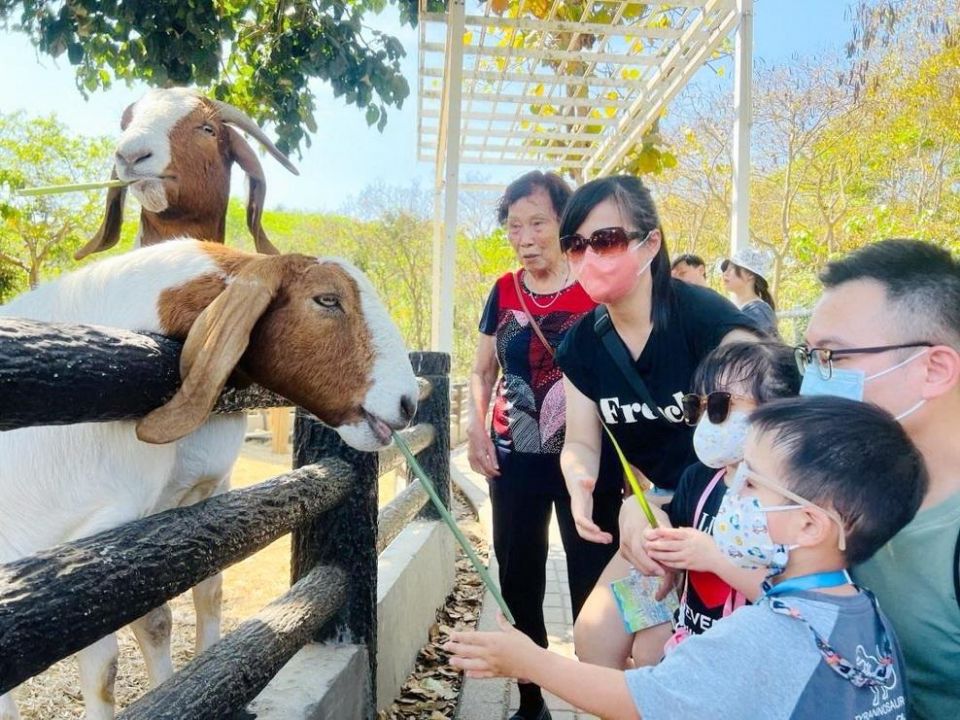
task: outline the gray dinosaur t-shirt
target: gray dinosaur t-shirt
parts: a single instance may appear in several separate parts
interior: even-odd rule
[[[643,720],[725,719],[742,720],[746,718],[842,720],[905,720],[907,703],[901,651],[888,621],[881,615],[881,621],[894,649],[894,670],[886,687],[856,687],[828,666],[806,624],[798,619],[775,613],[765,597],[752,606],[745,606],[713,625],[708,632],[685,640],[658,665],[626,671],[626,682]],[[799,612],[840,655],[859,668],[875,669],[882,646],[874,605],[866,594],[839,596],[807,591],[780,597],[782,601]]]

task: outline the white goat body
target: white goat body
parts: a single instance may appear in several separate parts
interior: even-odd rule
[[[198,297],[193,288],[224,287],[188,327],[184,357],[192,367],[204,367],[203,354],[211,352],[211,335],[196,339],[200,350],[191,350],[194,333],[210,331],[206,316],[220,311],[228,301],[236,308],[258,304],[246,300],[245,292],[259,293],[261,309],[244,322],[249,336],[255,323],[274,328],[261,347],[251,347],[243,359],[251,362],[252,378],[269,387],[273,376],[257,377],[259,354],[288,356],[295,368],[293,377],[284,379],[278,362],[265,362],[266,372],[275,374],[278,392],[304,393],[298,400],[337,428],[346,440],[364,450],[385,444],[387,432],[408,422],[415,407],[416,382],[396,329],[364,276],[343,261],[323,261],[302,256],[255,256],[199,241],[170,242],[110,258],[44,285],[0,308],[0,315],[52,322],[103,324],[138,331],[171,334],[171,304]],[[213,494],[226,481],[243,439],[243,414],[211,416],[180,428],[168,444],[151,444],[137,439],[138,422],[91,423],[0,431],[0,564]],[[87,718],[99,720],[113,717],[111,663],[115,663],[115,640],[108,638],[80,653]],[[163,681],[170,673],[169,653],[161,647],[143,648],[152,682]],[[277,294],[282,286],[285,302],[274,312],[263,297],[265,283]],[[10,695],[0,697],[0,720],[18,717]],[[235,354],[214,380],[214,396],[240,356]],[[275,346],[275,335],[290,334],[291,350]],[[218,625],[197,632],[207,635],[202,648],[219,634]],[[332,314],[325,303],[339,301],[340,311]],[[188,392],[189,375],[178,396]],[[309,386],[316,376],[327,381]],[[358,344],[352,357],[346,349]]]

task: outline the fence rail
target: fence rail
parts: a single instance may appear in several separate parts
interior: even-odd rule
[[[377,512],[377,479],[383,468],[398,469],[397,451],[390,447],[378,453],[361,453],[347,447],[335,432],[298,410],[295,431],[295,470],[260,484],[146,518],[0,566],[0,694],[106,634],[116,630],[201,581],[292,531],[291,589],[159,687],[143,696],[120,716],[129,720],[172,718],[196,720],[230,717],[252,700],[294,653],[311,639],[345,638],[367,646],[372,696],[365,701],[365,718],[375,717],[377,556],[415,515],[429,516],[425,495],[413,484]],[[137,418],[162,403],[176,391],[179,344],[169,339],[104,328],[55,325],[0,318],[0,430],[41,425]],[[420,404],[414,426],[402,432],[449,502],[449,356],[438,353],[411,353],[411,362],[422,379]],[[267,390],[226,392],[217,405],[224,413],[290,403]]]

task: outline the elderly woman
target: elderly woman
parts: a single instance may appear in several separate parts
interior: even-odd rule
[[[555,507],[565,551],[573,614],[575,618],[616,546],[599,545],[578,537],[559,461],[565,435],[565,401],[561,373],[554,360],[554,352],[568,330],[595,305],[575,280],[559,245],[559,217],[571,191],[559,176],[532,171],[509,184],[499,204],[499,216],[522,269],[499,277],[492,288],[480,324],[480,336],[471,379],[471,419],[469,437],[469,458],[472,469],[488,477],[493,514],[494,543],[503,595],[517,621],[517,627],[543,647],[548,646],[543,611],[550,511]],[[543,720],[549,717],[538,686],[520,683],[521,704],[514,720]],[[599,525],[615,533],[620,504],[617,487],[609,495],[595,497],[594,516]],[[491,430],[485,425],[490,397],[496,383]]]

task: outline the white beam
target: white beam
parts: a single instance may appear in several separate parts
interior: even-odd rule
[[[580,62],[585,61],[629,65],[645,65],[650,66],[658,64],[657,58],[634,53],[595,53],[587,51],[564,51],[547,48],[540,48],[536,49],[490,46],[467,45],[462,50],[469,55],[477,55],[493,57],[507,57],[519,60],[531,59],[540,60],[573,61]],[[424,44],[424,49],[428,52],[444,52],[445,43],[428,42]]]
[[[535,127],[529,130],[529,135],[522,139],[555,140],[566,142],[579,142],[585,147],[592,147],[600,137],[595,134],[586,135],[577,133],[548,131]],[[516,140],[521,137],[521,133],[515,128],[492,128],[488,130],[469,126],[463,129],[462,140],[482,140],[486,137],[509,138]],[[422,125],[420,135],[422,145],[429,145],[435,149],[435,141],[431,139],[438,134],[438,128],[431,125]]]
[[[674,28],[646,27],[633,24],[615,26],[598,23],[584,23],[552,20],[548,21],[535,18],[518,18],[478,15],[470,15],[465,18],[465,25],[472,27],[481,27],[501,29],[506,28],[514,28],[526,31],[537,31],[546,33],[569,32],[616,36],[652,38],[677,38],[680,32]],[[426,17],[429,22],[435,14],[429,13]]]
[[[477,80],[491,83],[501,81],[506,82],[544,84],[545,87],[556,86],[560,87],[585,85],[589,87],[624,89],[624,85],[629,82],[621,77],[597,77],[563,76],[555,74],[535,73],[518,73],[477,70],[475,71],[465,71],[463,76],[464,80]],[[421,72],[424,77],[443,78],[443,69],[438,67],[424,67]]]
[[[618,122],[616,118],[574,117],[559,115],[544,116],[529,114],[516,116],[507,113],[471,112],[462,114],[462,118],[469,120],[487,120],[495,122],[521,123],[525,122],[535,125],[547,126],[556,124],[571,125],[589,125],[613,126]],[[440,118],[440,112],[435,109],[424,109],[423,118]]]
[[[740,23],[735,36],[734,107],[731,198],[731,254],[749,245],[750,193],[750,149],[752,118],[752,66],[753,0],[738,0]]]
[[[527,144],[486,144],[482,142],[461,142],[460,148],[462,153],[474,152],[485,153],[502,153],[527,158],[548,158],[561,159],[567,156],[576,156],[582,160],[589,154],[589,146],[580,147],[560,146],[538,146]],[[419,147],[422,151],[431,151],[434,147],[429,143],[421,143]]]
[[[601,107],[624,108],[628,107],[628,100],[621,98],[608,98],[603,96],[585,97],[550,97],[546,95],[526,94],[512,94],[474,91],[467,93],[467,98],[474,102],[480,102],[512,104],[547,105],[561,107]],[[436,100],[442,99],[442,90],[425,90],[422,95],[427,99]]]
[[[458,208],[461,118],[461,98],[464,49],[463,42],[465,10],[465,0],[450,0],[447,11],[448,23],[447,43],[449,62],[447,105],[443,236],[444,240],[440,262],[439,284],[434,286],[432,316],[432,345],[435,350],[452,353],[454,344],[453,338],[454,324],[454,287]]]
[[[566,169],[581,169],[585,163],[578,161],[569,162],[551,158],[517,157],[503,157],[499,155],[474,155],[465,155],[460,158],[460,165],[497,166],[515,166],[540,168],[545,170],[554,169],[560,166]],[[431,154],[421,154],[418,159],[425,162],[431,162],[434,158]]]

